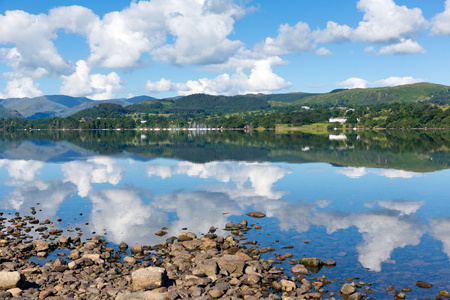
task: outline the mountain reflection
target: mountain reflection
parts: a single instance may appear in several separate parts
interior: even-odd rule
[[[333,187],[337,187],[340,183],[327,183],[333,184],[328,197],[308,202],[297,199],[289,202],[289,195],[295,191],[300,195],[312,185],[325,184],[308,180],[291,190],[289,185],[282,185],[286,191],[279,188],[279,182],[307,174],[312,176],[323,173],[331,178],[347,177],[356,178],[372,173],[388,178],[400,178],[407,180],[418,175],[413,172],[364,168],[341,168],[308,173],[316,168],[300,170],[289,164],[278,165],[266,162],[218,161],[198,163],[160,159],[148,162],[102,156],[97,156],[82,160],[71,161],[58,164],[48,164],[32,160],[0,160],[0,174],[8,173],[1,181],[2,208],[19,211],[23,215],[28,215],[31,207],[40,202],[35,216],[40,219],[57,219],[63,203],[79,199],[87,200],[91,203],[89,222],[74,221],[79,223],[72,225],[81,227],[87,236],[95,232],[99,234],[107,233],[106,240],[117,244],[123,241],[129,244],[153,244],[163,242],[168,237],[158,237],[154,233],[167,226],[168,235],[178,235],[183,227],[198,234],[207,232],[212,225],[218,227],[220,233],[231,217],[242,216],[248,210],[257,210],[276,220],[281,231],[295,230],[299,233],[307,232],[312,225],[325,227],[328,234],[355,227],[363,238],[356,249],[359,262],[365,267],[375,271],[381,271],[383,262],[390,261],[394,249],[418,245],[422,237],[428,230],[418,216],[418,211],[425,205],[426,201],[402,201],[380,200],[364,203],[365,210],[352,212],[345,208],[340,209],[332,198],[334,194]],[[450,257],[450,218],[435,218],[430,221],[429,232],[435,239],[442,241],[444,252]],[[158,185],[160,181],[168,182],[164,187]],[[189,179],[189,183],[184,183],[184,179]]]

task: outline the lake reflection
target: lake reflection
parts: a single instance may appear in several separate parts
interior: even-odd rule
[[[240,135],[227,141],[218,138],[217,145],[213,143],[215,136],[182,139],[175,137],[173,143],[168,144],[169,137],[165,137],[165,145],[157,138],[141,146],[150,150],[146,152],[131,142],[117,148],[127,149],[113,155],[97,154],[95,145],[89,148],[82,148],[66,141],[43,141],[38,140],[6,141],[0,162],[1,206],[3,211],[16,211],[28,216],[31,207],[36,207],[36,217],[40,219],[63,219],[59,226],[63,229],[82,228],[85,237],[102,233],[110,243],[154,244],[163,242],[167,237],[158,237],[154,233],[166,227],[169,235],[178,235],[184,227],[197,234],[206,233],[212,225],[218,228],[221,235],[227,222],[246,219],[250,222],[259,222],[263,228],[262,232],[250,231],[248,237],[272,244],[275,238],[281,240],[278,250],[287,244],[295,246],[298,256],[305,253],[336,259],[340,267],[355,270],[355,261],[359,261],[361,267],[372,270],[366,276],[387,276],[400,270],[414,272],[438,286],[442,278],[450,279],[450,217],[448,153],[442,150],[442,138],[435,151],[428,151],[424,147],[407,151],[390,151],[379,147],[379,139],[374,139],[377,151],[358,150],[358,145],[369,145],[367,141],[358,140],[349,148],[352,138],[328,141],[328,147],[309,136],[278,137],[290,141],[273,146],[278,138],[272,133],[267,139],[245,141],[245,135]],[[248,218],[244,214],[253,210],[264,212],[268,217],[260,220]],[[302,242],[317,237],[312,244],[327,245],[307,248]],[[35,151],[43,153],[43,160],[25,155]],[[234,161],[231,154],[218,153],[225,149],[238,155]],[[181,145],[189,152],[197,145],[196,153],[183,153]],[[227,159],[208,160],[203,158],[220,156]],[[257,156],[268,159],[244,159]],[[406,169],[398,169],[397,165],[404,165]],[[434,258],[431,262],[424,252]],[[255,153],[241,153],[254,149]],[[189,155],[195,159],[183,159]],[[417,272],[417,264],[423,264]]]

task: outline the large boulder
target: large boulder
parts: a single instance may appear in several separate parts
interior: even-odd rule
[[[144,268],[133,271],[131,275],[133,287],[133,291],[144,291],[158,288],[164,285],[167,279],[167,273],[164,268],[152,267],[147,267],[149,268]]]
[[[238,256],[230,255],[225,255],[217,260],[218,267],[222,270],[226,270],[229,274],[230,276],[235,277],[239,277],[243,275],[244,274],[244,270],[245,264],[246,262],[244,258]]]
[[[17,287],[21,287],[25,279],[24,275],[18,272],[7,272],[3,271],[1,272],[0,273],[0,290],[5,290],[12,289]]]

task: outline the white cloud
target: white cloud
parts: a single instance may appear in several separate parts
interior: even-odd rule
[[[401,170],[386,169],[382,169],[380,170],[372,170],[371,173],[372,173],[389,178],[408,178],[419,177],[423,175],[420,173],[413,172]]]
[[[433,237],[443,242],[443,250],[447,255],[450,260],[450,218],[441,218],[437,219],[432,219],[430,223],[431,231]]]
[[[413,214],[425,204],[425,202],[421,201],[379,201],[378,204],[381,207],[397,211],[401,213],[401,215],[411,215]]]
[[[359,88],[366,88],[368,84],[368,81],[365,80],[360,78],[350,78],[342,82],[337,82],[336,85],[341,87],[350,89]]]
[[[408,54],[425,53],[425,51],[422,46],[415,41],[411,39],[401,39],[399,43],[390,45],[383,47],[379,50],[379,54]]]
[[[333,54],[330,50],[323,47],[320,47],[322,48],[317,49],[315,53],[320,56],[329,56],[333,55]]]
[[[122,173],[125,168],[125,166],[117,164],[115,160],[107,157],[94,157],[96,158],[89,159],[85,162],[79,161],[75,161],[64,163],[61,167],[64,174],[64,182],[72,182],[78,187],[78,193],[80,197],[86,197],[92,189],[92,183],[108,183],[116,186],[122,179]]]
[[[425,51],[417,42],[416,40],[420,34],[430,26],[422,15],[422,11],[418,8],[409,8],[397,5],[393,0],[382,0],[378,1],[368,0],[360,0],[357,4],[357,8],[364,13],[363,19],[356,28],[352,28],[346,25],[340,25],[332,21],[328,21],[326,29],[313,31],[314,43],[338,43],[347,41],[382,44],[387,45],[380,49],[379,54],[401,54],[424,53]],[[375,52],[373,46],[366,49],[367,53]]]
[[[13,44],[16,46],[9,50],[2,49],[2,57],[13,70],[16,77],[28,77],[39,78],[43,76],[52,76],[56,77],[62,74],[67,74],[72,68],[72,64],[66,59],[59,54],[52,40],[56,39],[56,29],[49,21],[47,15],[42,14],[38,15],[34,15],[21,11],[6,11],[4,15],[0,15],[0,43],[9,44]]]
[[[365,13],[363,19],[354,31],[354,39],[360,41],[376,43],[388,43],[395,42],[400,39],[411,38],[417,34],[428,28],[428,23],[422,15],[422,11],[418,8],[414,8],[410,9],[405,6],[396,5],[393,0],[381,0],[377,1],[369,0],[360,0],[357,5],[357,8]]]
[[[446,0],[445,3],[445,8],[444,12],[438,14],[434,17],[433,17],[431,21],[432,25],[431,32],[436,35],[441,35],[446,36],[450,35],[450,0]]]
[[[394,86],[410,84],[418,83],[424,81],[423,79],[410,77],[388,77],[390,78],[383,79],[373,82],[369,82],[366,80],[359,78],[350,78],[342,82],[337,82],[336,85],[341,87],[350,89],[355,88],[367,88],[368,86],[375,87]]]
[[[27,97],[31,98],[43,95],[43,92],[39,88],[39,84],[34,82],[32,78],[28,77],[24,77],[20,78],[16,78],[12,80],[7,82],[7,85],[5,89],[5,94],[0,93],[0,97],[5,98],[20,98]]]
[[[302,22],[298,22],[293,28],[287,24],[281,25],[278,31],[278,36],[275,38],[266,38],[265,42],[261,44],[256,45],[254,51],[258,53],[262,53],[268,56],[274,56],[283,55],[291,53],[300,53],[313,51],[314,47],[311,43],[312,37],[310,28],[308,24]]]
[[[364,176],[368,173],[366,169],[367,168],[362,167],[358,168],[352,167],[346,167],[336,171],[336,173],[345,175],[346,176],[350,178],[359,178]]]
[[[97,74],[90,74],[91,69],[85,61],[81,60],[77,62],[76,72],[68,76],[62,76],[63,84],[59,91],[63,94],[73,96],[85,96],[95,100],[101,100],[114,98],[119,93],[125,91],[121,84],[121,79],[117,73],[112,72],[107,75]]]
[[[190,80],[185,83],[175,83],[169,80],[163,79],[157,82],[147,81],[146,86],[147,92],[177,91],[181,95],[186,95],[198,93],[203,93],[215,95],[229,95],[255,93],[268,93],[289,87],[293,85],[277,75],[273,72],[273,67],[285,63],[278,57],[270,57],[270,58],[253,62],[254,66],[249,75],[242,72],[238,72],[231,75],[224,73],[212,79],[206,78],[199,79],[198,81]]]
[[[24,181],[26,182],[35,180],[36,175],[40,175],[40,170],[43,168],[44,164],[43,162],[31,160],[0,160],[0,167],[4,165],[8,171],[8,175],[12,178],[16,180]]]
[[[395,86],[411,84],[422,82],[424,81],[423,79],[410,77],[390,77],[388,78],[379,80],[373,83],[376,86]]]

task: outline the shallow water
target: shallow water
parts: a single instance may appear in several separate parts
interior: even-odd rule
[[[29,215],[32,207],[36,207],[36,219],[50,219],[67,234],[76,235],[75,227],[81,228],[84,239],[99,233],[110,243],[117,244],[123,241],[130,245],[150,245],[162,242],[169,236],[177,236],[184,228],[199,235],[207,232],[211,226],[218,227],[221,234],[229,234],[222,230],[227,222],[238,222],[244,219],[261,226],[262,230],[250,230],[244,237],[258,242],[261,247],[272,245],[278,253],[291,252],[297,260],[303,256],[337,260],[336,268],[324,268],[316,275],[336,279],[338,284],[348,277],[373,284],[376,299],[387,297],[386,287],[391,285],[398,289],[408,287],[414,289],[407,297],[436,296],[440,290],[450,289],[450,132],[336,133],[329,135],[258,133],[229,132],[183,133],[120,132],[42,133],[3,135],[0,141],[0,204],[3,212]],[[268,217],[254,220],[244,214],[254,210],[264,212]],[[427,281],[435,286],[429,291],[414,286],[417,280]],[[168,236],[159,237],[153,233],[167,227]],[[274,259],[274,253],[266,253],[263,257]],[[281,264],[290,270],[287,260]],[[280,249],[291,245],[294,249]]]

